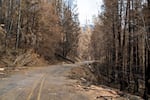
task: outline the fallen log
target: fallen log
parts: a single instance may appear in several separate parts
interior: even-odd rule
[[[63,56],[63,55],[56,53],[55,52],[55,56],[59,57],[63,59],[72,63],[74,63],[76,62],[68,58]]]

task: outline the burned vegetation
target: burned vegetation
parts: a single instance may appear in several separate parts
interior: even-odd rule
[[[148,100],[148,96],[150,95],[150,81],[149,83],[150,77],[149,73],[150,71],[150,36],[150,1],[148,0],[113,0],[111,1],[107,0],[102,0],[104,1],[104,5],[102,7],[103,10],[101,14],[99,14],[98,18],[95,19],[95,25],[92,36],[92,54],[94,59],[98,60],[98,62],[93,64],[94,68],[96,71],[95,73],[100,83],[109,85],[110,86],[118,88],[122,91],[127,91],[127,92],[142,96],[144,99]]]

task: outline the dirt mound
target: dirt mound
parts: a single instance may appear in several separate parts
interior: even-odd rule
[[[17,52],[12,50],[6,51],[8,52],[2,55],[1,56],[0,64],[0,68],[5,67],[17,67],[30,66],[34,66],[38,65],[39,66],[47,64],[47,63],[44,59],[34,52],[34,50],[30,49],[32,50],[29,50],[26,52],[25,53],[17,54]]]
[[[75,89],[80,92],[84,94],[88,95],[90,100],[143,100],[143,99],[137,96],[131,95],[120,91],[116,89],[112,88],[102,85],[98,85],[96,84],[97,82],[95,77],[92,72],[90,68],[85,65],[85,66],[80,67],[76,67],[72,68],[72,69],[69,74],[69,78],[78,80],[76,85],[74,85]]]
[[[47,63],[41,56],[36,53],[35,53],[33,49],[28,50],[26,53],[23,54],[18,56],[15,60],[13,64],[14,65],[17,67],[24,66],[41,66],[47,64]]]
[[[1,55],[0,60],[0,78],[7,77],[9,75],[10,75],[11,72],[23,70],[28,69],[28,68],[34,66],[32,67],[44,66],[48,64],[48,63],[44,58],[40,56],[36,53],[35,54],[34,50],[31,49],[26,52],[24,53],[21,53],[21,51],[16,52],[15,50],[7,50],[7,52]],[[19,52],[20,54],[17,53]]]
[[[81,84],[89,85],[92,84],[96,84],[96,82],[97,84],[96,79],[94,75],[90,70],[89,68],[85,66],[80,66],[82,67],[74,67],[69,73],[68,77],[72,79],[76,79],[80,81],[78,82],[81,82]]]

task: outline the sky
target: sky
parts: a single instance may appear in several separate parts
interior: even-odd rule
[[[91,24],[92,22],[92,18],[94,15],[98,15],[98,11],[100,10],[100,7],[102,3],[102,0],[77,0],[77,3],[79,15],[80,24],[83,25],[87,23],[87,24]]]

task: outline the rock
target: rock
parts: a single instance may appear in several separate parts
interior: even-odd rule
[[[4,68],[0,68],[0,71],[4,71],[6,69]]]
[[[88,82],[87,81],[86,79],[82,77],[82,78],[79,79],[84,83]]]

